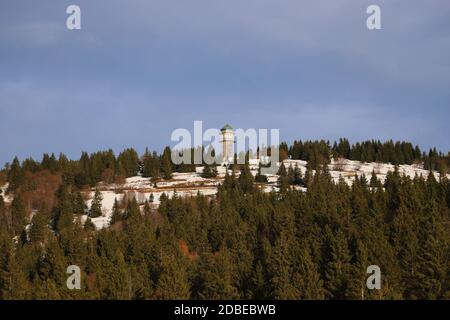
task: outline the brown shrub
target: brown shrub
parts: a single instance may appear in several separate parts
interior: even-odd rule
[[[53,174],[48,170],[43,170],[35,173],[27,172],[25,174],[26,179],[29,183],[29,187],[27,191],[23,193],[23,197],[26,205],[27,205],[29,210],[38,209],[43,203],[48,208],[53,208],[56,204],[56,192],[62,183],[62,179],[61,174]]]

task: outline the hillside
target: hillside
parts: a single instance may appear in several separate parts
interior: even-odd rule
[[[124,184],[111,184],[99,183],[99,189],[103,197],[102,206],[103,216],[91,219],[97,229],[109,226],[114,200],[122,201],[125,195],[129,199],[135,197],[142,210],[145,202],[153,194],[152,208],[158,208],[160,196],[164,193],[170,198],[174,193],[182,197],[194,196],[199,193],[206,196],[216,195],[217,191],[217,186],[222,183],[226,173],[225,167],[217,166],[218,178],[209,179],[200,177],[204,167],[198,167],[195,173],[173,173],[173,179],[157,182],[156,187],[150,178],[145,178],[138,176],[127,178]],[[352,185],[355,178],[365,176],[369,181],[373,172],[383,184],[389,171],[394,172],[396,166],[391,164],[375,163],[366,163],[344,159],[332,160],[329,166],[329,173],[336,184],[342,178],[347,184]],[[400,165],[397,172],[412,179],[416,176],[427,178],[430,172],[423,169],[423,165]],[[270,175],[267,182],[259,185],[266,192],[279,191],[278,183],[279,175]],[[284,160],[283,164],[287,167],[298,167],[304,176],[307,169],[307,161],[297,160]],[[249,161],[252,174],[256,176],[260,162],[255,159]],[[92,190],[86,194],[89,199],[85,202],[90,208],[95,190]],[[440,174],[434,170],[435,179],[440,179]],[[298,190],[306,191],[306,187],[296,186]],[[87,218],[87,214],[82,219],[83,223]],[[241,173],[236,172],[236,177]],[[450,179],[450,173],[446,177]],[[229,170],[230,176],[233,171]]]
[[[21,163],[16,159],[0,173],[0,251],[4,253],[0,267],[0,299],[323,299],[448,299],[450,295],[450,208],[450,175],[441,176],[449,157],[404,157],[402,152],[392,155],[396,164],[345,159],[337,153],[326,159],[327,147],[321,153],[315,144],[304,147],[299,155],[294,149],[285,154],[277,175],[261,176],[259,161],[253,160],[227,171],[223,166],[172,166],[168,150],[161,155],[147,153],[141,158],[130,148],[116,157],[109,151],[82,155],[80,160],[69,160],[64,157],[44,156],[42,163],[27,159]],[[83,272],[81,290],[66,290],[66,267],[77,264]],[[366,288],[367,266],[377,265],[382,273],[382,285],[380,291]],[[441,170],[428,170],[435,165]]]

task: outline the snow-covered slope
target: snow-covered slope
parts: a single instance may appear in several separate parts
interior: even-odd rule
[[[216,179],[206,179],[201,177],[203,167],[197,167],[196,172],[188,173],[174,173],[172,180],[156,182],[156,186],[149,178],[144,178],[140,176],[128,178],[124,184],[101,185],[101,191],[103,198],[102,207],[103,217],[93,218],[92,222],[100,229],[108,226],[111,217],[113,204],[115,199],[121,201],[125,195],[130,199],[134,197],[141,206],[152,193],[154,199],[152,206],[157,207],[160,202],[160,197],[164,192],[168,197],[172,197],[175,193],[179,196],[183,197],[188,196],[194,196],[199,192],[204,195],[214,195],[217,191],[217,185],[221,183],[226,172],[225,167],[217,166],[218,176]],[[329,166],[330,175],[336,183],[342,177],[348,184],[352,184],[355,178],[364,175],[369,180],[373,171],[382,182],[385,180],[387,173],[395,170],[395,166],[391,164],[373,163],[362,163],[358,161],[353,161],[345,159],[332,160]],[[417,175],[427,179],[429,172],[418,165],[398,165],[399,173],[413,178]],[[290,166],[299,168],[303,175],[306,171],[307,162],[300,160],[284,160],[283,163],[287,168]],[[278,191],[276,184],[278,179],[278,175],[270,175],[268,178],[268,184],[262,188],[266,192]],[[253,175],[256,175],[258,169],[259,161],[254,159],[250,161],[250,168]],[[91,190],[87,204],[90,207],[94,194]],[[440,176],[438,172],[433,172],[437,180]],[[306,191],[306,189],[298,186],[297,190]],[[86,220],[87,216],[83,216],[82,222]]]
[[[395,171],[395,166],[391,164],[381,163],[363,163],[359,161],[355,161],[344,159],[340,159],[338,160],[332,160],[329,166],[329,170],[330,174],[336,183],[341,177],[348,183],[351,184],[357,175],[358,178],[364,175],[368,180],[372,176],[372,172],[374,172],[379,180],[384,183],[387,173]],[[417,175],[427,178],[429,174],[429,171],[424,169],[422,165],[399,165],[398,168],[400,175],[404,175],[413,178]],[[304,175],[305,174],[307,162],[300,160],[286,160],[283,162],[286,167],[293,166],[293,167],[298,166]],[[433,172],[436,179],[440,179],[440,174],[437,172]],[[446,176],[450,179],[450,174]]]
[[[194,196],[198,193],[209,196],[217,194],[217,186],[222,182],[226,172],[226,168],[222,166],[217,167],[218,174],[217,178],[209,179],[202,178],[203,167],[197,167],[196,172],[188,173],[174,173],[172,179],[159,181],[155,184],[151,179],[138,176],[129,178],[122,184],[98,184],[102,195],[102,216],[91,219],[97,229],[108,228],[112,213],[112,208],[115,200],[122,201],[125,196],[129,199],[135,198],[141,206],[153,195],[152,208],[157,208],[160,203],[160,198],[163,193],[170,198],[175,194],[182,197]],[[329,173],[336,183],[342,178],[347,184],[352,184],[355,178],[365,175],[368,180],[374,171],[380,181],[385,182],[387,173],[395,170],[395,166],[391,164],[375,163],[364,163],[344,159],[332,160],[329,166]],[[417,175],[427,178],[430,173],[420,165],[399,165],[398,169],[400,174],[413,178]],[[262,187],[265,192],[278,191],[277,183],[278,175],[267,175],[268,183]],[[305,175],[307,162],[300,160],[283,160],[284,167],[298,167]],[[251,159],[249,163],[252,174],[256,176],[259,163],[258,159]],[[6,195],[7,185],[0,186],[1,193],[6,203],[11,203],[13,199],[10,195]],[[85,195],[87,199],[86,204],[90,209],[95,190],[91,190]],[[88,215],[84,215],[81,220],[84,224]],[[440,178],[439,172],[434,172],[436,179]],[[295,187],[299,190],[306,191],[303,187]],[[240,176],[238,171],[235,176]],[[450,179],[450,175],[446,176]]]
[[[113,205],[116,198],[120,202],[125,196],[129,199],[135,198],[142,207],[146,200],[150,200],[150,195],[153,195],[153,202],[150,204],[154,207],[158,207],[160,203],[160,198],[163,193],[170,198],[175,194],[181,197],[194,196],[199,192],[204,195],[214,195],[217,191],[217,185],[221,182],[217,179],[204,179],[197,173],[174,173],[173,179],[166,181],[159,181],[155,186],[149,178],[144,178],[140,176],[127,178],[125,183],[120,185],[116,184],[107,185],[103,185],[100,191],[103,197],[102,204],[102,210],[103,216],[91,219],[97,229],[107,227],[111,218]],[[90,191],[88,195],[89,199],[85,204],[90,208],[94,195],[95,191]],[[87,220],[87,214],[81,218],[83,223]]]

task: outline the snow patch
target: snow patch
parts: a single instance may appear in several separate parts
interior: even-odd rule
[[[12,195],[8,194],[7,196],[6,192],[9,186],[9,183],[6,183],[6,184],[0,187],[1,192],[0,193],[0,194],[3,198],[5,203],[12,203],[13,199]]]
[[[151,179],[140,176],[130,177],[122,184],[101,185],[103,191],[100,191],[103,197],[102,204],[102,216],[91,219],[97,229],[108,228],[111,217],[114,200],[122,201],[125,195],[130,199],[134,197],[141,207],[153,193],[153,201],[150,205],[157,208],[160,204],[160,199],[163,193],[170,198],[176,195],[180,197],[196,196],[198,192],[203,195],[211,196],[217,194],[217,186],[222,183],[227,171],[224,166],[217,166],[218,176],[211,179],[201,178],[204,167],[197,167],[196,172],[174,173],[171,180],[159,180],[156,184]],[[351,186],[356,177],[365,176],[368,181],[374,171],[379,181],[384,182],[388,173],[395,171],[395,166],[388,163],[365,163],[345,159],[331,160],[329,167],[330,175],[335,183],[342,179]],[[427,178],[430,173],[420,165],[399,165],[398,169],[400,174],[413,178],[417,175]],[[298,167],[302,174],[305,175],[307,165],[307,161],[287,159],[282,162],[286,168],[293,167]],[[277,184],[278,175],[267,175],[268,183],[261,188],[265,192],[279,192]],[[249,163],[252,175],[256,176],[259,165],[259,159],[250,159]],[[86,203],[90,208],[94,195],[94,191],[90,191],[89,199]],[[307,192],[306,187],[294,186],[296,190]],[[82,224],[86,221],[88,215],[83,215]],[[433,172],[437,180],[440,176],[438,172]],[[235,177],[239,176],[240,172],[235,172]],[[228,170],[229,175],[233,172]]]

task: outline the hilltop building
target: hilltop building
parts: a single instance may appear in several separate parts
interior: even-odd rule
[[[222,152],[223,162],[226,163],[232,163],[234,160],[234,156],[235,152],[234,148],[235,142],[235,134],[234,130],[230,125],[226,124],[221,130],[222,137],[221,141],[222,145]]]

